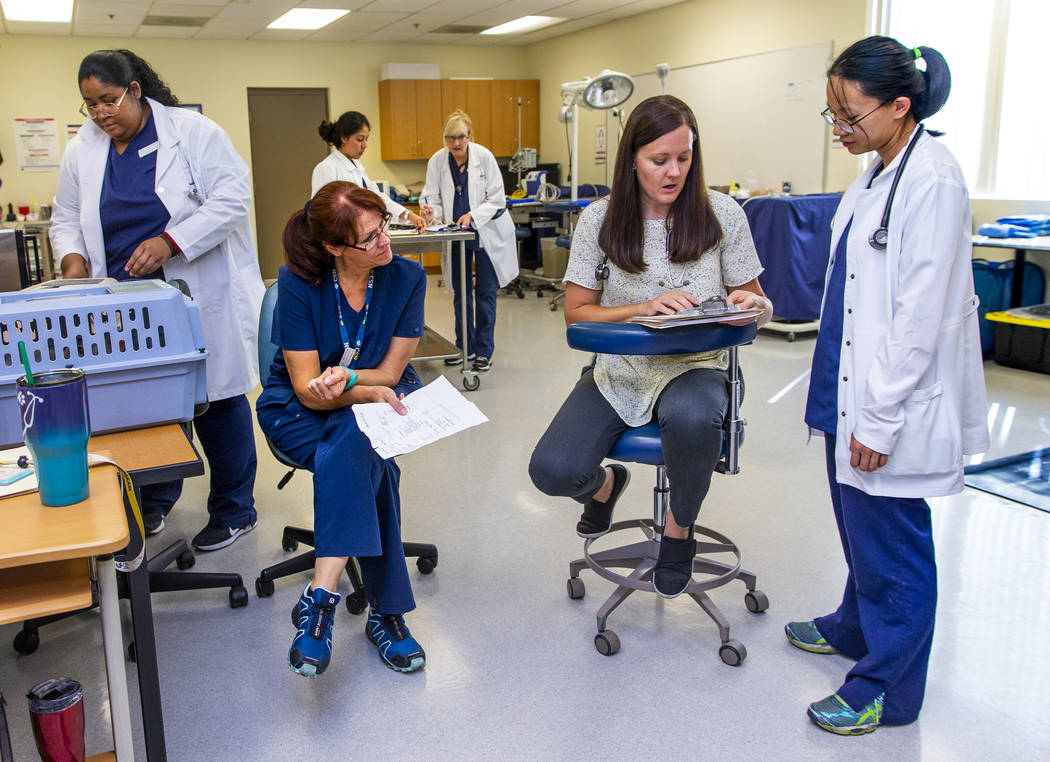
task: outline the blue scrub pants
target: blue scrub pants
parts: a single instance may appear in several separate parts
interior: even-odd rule
[[[930,508],[924,499],[872,496],[836,481],[835,435],[825,434],[827,467],[834,511],[849,572],[842,601],[835,613],[814,620],[819,631],[836,650],[857,661],[836,693],[857,711],[885,692],[883,724],[900,725],[916,721],[923,701],[937,603],[937,581]]]
[[[210,402],[208,410],[193,421],[195,429],[210,468],[210,490],[208,500],[209,523],[218,526],[241,528],[254,524],[257,518],[253,494],[257,464],[251,406],[244,394],[233,397]],[[141,490],[143,512],[167,515],[181,494],[182,480],[144,486]]]
[[[489,256],[483,248],[475,248],[476,244],[468,243],[465,258],[467,277],[466,299],[468,352],[480,357],[492,358],[494,350],[494,334],[499,283]],[[462,348],[462,330],[460,280],[460,258],[454,244],[451,255],[452,269],[452,284],[454,299],[456,347]]]
[[[314,521],[315,553],[317,557],[353,557],[358,560],[369,605],[385,614],[403,614],[415,609],[415,604],[402,544],[399,489],[400,471],[393,459],[385,460],[376,453],[368,439],[359,429],[351,406],[328,412],[312,411],[294,399],[283,409],[264,408],[259,411],[260,424],[273,444],[289,458],[314,473]]]

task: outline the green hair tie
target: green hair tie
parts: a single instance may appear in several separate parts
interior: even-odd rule
[[[913,50],[915,57],[916,61],[917,60],[922,58],[922,53],[920,49],[921,48],[915,47]]]

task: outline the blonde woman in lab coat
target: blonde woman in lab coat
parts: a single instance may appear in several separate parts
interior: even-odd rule
[[[425,225],[424,220],[390,198],[388,194],[381,192],[377,184],[370,179],[360,160],[367,148],[370,135],[370,122],[361,112],[348,111],[343,113],[335,123],[324,120],[318,127],[319,136],[335,149],[313,169],[311,181],[311,199],[326,183],[334,181],[347,181],[376,193],[383,201],[393,220],[408,223],[421,230]]]
[[[86,121],[64,151],[58,182],[50,239],[64,278],[93,277],[183,279],[200,310],[208,355],[206,368],[209,409],[193,423],[210,465],[209,523],[192,540],[197,550],[208,551],[225,547],[256,526],[256,513],[253,496],[256,457],[251,408],[244,394],[258,385],[257,334],[263,288],[250,222],[251,187],[248,168],[218,124],[197,113],[178,107],[178,101],[147,62],[128,50],[99,50],[84,57],[77,76]],[[143,487],[143,516],[147,535],[163,530],[164,517],[181,494],[181,481]]]
[[[471,119],[458,109],[447,118],[443,131],[446,147],[439,150],[429,159],[425,186],[420,197],[422,214],[427,220],[475,228],[477,240],[467,242],[466,271],[467,349],[475,371],[484,372],[490,370],[494,347],[494,333],[498,290],[518,275],[517,252],[514,225],[506,211],[506,200],[502,174],[492,152],[471,140]],[[462,349],[463,329],[461,322],[460,263],[457,251],[452,253],[451,279],[454,295],[456,345]],[[446,365],[459,365],[460,358],[445,360]]]
[[[963,456],[987,449],[986,402],[971,261],[971,212],[967,188],[958,162],[921,122],[941,109],[950,91],[950,75],[944,58],[932,48],[908,48],[888,37],[869,37],[845,49],[828,70],[826,121],[851,155],[875,152],[871,165],[845,192],[834,219],[832,245],[805,417],[810,428],[823,432],[832,502],[848,569],[844,595],[838,608],[827,616],[786,625],[787,640],[803,650],[821,654],[840,653],[856,661],[835,693],[809,706],[808,715],[821,728],[844,736],[871,732],[879,726],[913,723],[921,708],[934,629],[937,589],[931,510],[925,499],[963,490]]]

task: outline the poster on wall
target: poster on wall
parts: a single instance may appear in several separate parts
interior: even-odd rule
[[[57,121],[53,118],[14,118],[14,129],[19,169],[24,172],[41,172],[54,171],[59,168],[60,154]]]
[[[67,142],[77,135],[79,130],[82,125],[80,124],[67,124],[65,133]]]

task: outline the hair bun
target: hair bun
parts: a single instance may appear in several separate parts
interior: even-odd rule
[[[926,86],[926,90],[921,99],[921,103],[914,106],[915,116],[919,122],[939,112],[945,104],[949,96],[951,88],[951,74],[946,60],[936,49],[920,45],[919,50],[926,65],[926,69],[922,73]]]
[[[321,138],[327,142],[334,144],[333,138],[334,126],[329,120],[323,120],[318,127],[318,133]]]

